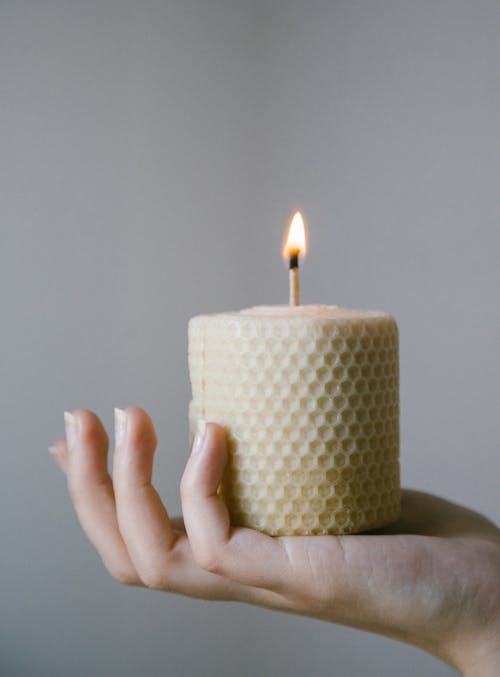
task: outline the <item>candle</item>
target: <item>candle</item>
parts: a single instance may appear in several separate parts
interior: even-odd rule
[[[289,306],[261,306],[240,311],[198,316],[191,319],[189,325],[189,363],[193,397],[190,406],[190,425],[192,433],[199,418],[220,423],[227,431],[229,460],[221,486],[233,525],[250,527],[272,535],[328,534],[352,533],[383,526],[397,519],[400,511],[399,448],[399,391],[398,330],[394,318],[382,312],[349,310],[335,306],[295,305],[292,292]]]

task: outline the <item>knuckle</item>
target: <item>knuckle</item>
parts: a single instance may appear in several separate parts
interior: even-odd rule
[[[139,570],[139,574],[141,582],[145,587],[156,590],[160,590],[164,592],[178,592],[179,582],[176,572],[180,571],[182,564],[182,555],[173,542],[165,553],[164,551],[161,557],[154,562],[145,563]]]
[[[107,568],[114,580],[123,585],[128,586],[137,586],[140,582],[136,574],[128,569],[114,568]]]
[[[108,478],[96,479],[94,482],[88,479],[84,480],[70,476],[68,476],[67,485],[68,492],[73,504],[77,510],[83,506],[91,504],[94,496],[102,491],[102,490],[112,486],[111,480]]]
[[[195,558],[199,566],[204,570],[211,573],[219,575],[223,575],[224,571],[223,560],[219,553],[213,549],[205,550],[196,554]]]
[[[168,587],[165,575],[161,572],[155,569],[140,571],[140,576],[141,580],[145,587],[154,590],[164,590],[168,589]]]
[[[198,494],[197,487],[196,479],[193,475],[187,467],[182,477],[180,485],[180,489],[181,499],[184,501],[189,500],[193,498]]]
[[[185,471],[182,477],[180,484],[180,489],[181,499],[184,500],[188,499],[193,496],[194,492],[193,487],[193,483],[187,471]]]
[[[81,504],[82,498],[82,491],[80,485],[73,480],[71,476],[68,476],[67,486],[68,492],[73,504],[74,504],[75,508]]]

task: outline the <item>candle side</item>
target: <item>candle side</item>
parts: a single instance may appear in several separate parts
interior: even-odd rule
[[[388,524],[398,517],[400,508],[399,451],[399,395],[398,330],[394,318],[382,312],[349,310],[332,306],[263,306],[238,312],[199,316],[191,319],[189,326],[189,362],[193,396],[190,408],[191,429],[195,427],[202,405],[205,418],[219,423],[227,429],[230,460],[222,485],[222,492],[229,508],[233,524],[252,527],[273,535],[298,534],[351,533]]]

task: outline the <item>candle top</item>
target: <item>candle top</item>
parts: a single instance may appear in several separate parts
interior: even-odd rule
[[[381,311],[367,310],[353,310],[337,306],[317,305],[300,305],[296,306],[284,305],[274,305],[266,306],[262,305],[248,308],[237,311],[231,311],[211,314],[211,316],[240,317],[251,318],[288,319],[296,318],[333,320],[338,319],[388,318],[390,316],[386,313]]]

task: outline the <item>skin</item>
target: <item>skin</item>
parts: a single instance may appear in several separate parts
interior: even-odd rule
[[[500,675],[500,530],[482,515],[429,494],[407,490],[402,493],[402,518],[390,528],[361,535],[337,536],[271,537],[247,528],[231,528],[225,503],[216,493],[227,461],[225,433],[217,424],[207,424],[202,435],[198,434],[181,481],[183,519],[170,517],[152,482],[153,460],[157,439],[152,421],[146,412],[133,406],[116,416],[112,478],[107,471],[108,437],[98,416],[82,408],[66,416],[66,437],[59,439],[51,449],[54,459],[67,476],[68,489],[81,526],[97,550],[110,574],[123,584],[141,586],[211,600],[233,600],[341,624],[391,637],[417,646],[449,663],[468,677]]]

